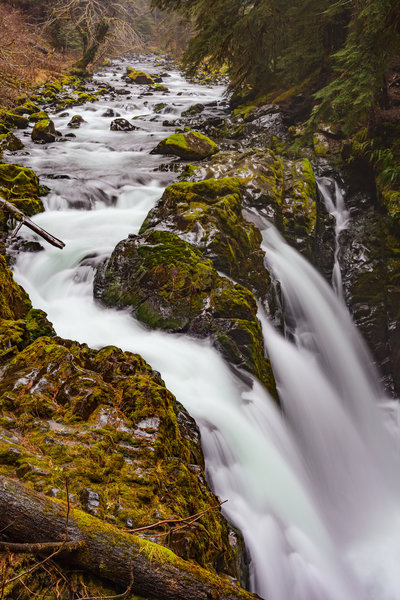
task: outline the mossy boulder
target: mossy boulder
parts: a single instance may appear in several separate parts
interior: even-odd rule
[[[24,103],[12,109],[14,114],[23,115],[27,115],[25,114],[31,115],[40,111],[40,109],[38,105],[28,100],[27,99]]]
[[[42,111],[37,111],[39,112],[32,113],[29,118],[30,121],[36,123],[40,121],[44,121],[49,120],[50,117],[49,116],[46,112]]]
[[[87,121],[80,115],[74,115],[69,122],[68,121],[67,127],[74,129],[80,128],[81,124]]]
[[[51,119],[47,118],[37,122],[34,127],[31,135],[34,142],[39,144],[50,143],[54,142],[56,139],[56,132],[54,124]]]
[[[231,364],[251,372],[265,383],[270,390],[275,389],[269,363],[265,360],[261,328],[257,318],[257,307],[253,294],[245,288],[219,275],[210,260],[204,257],[201,251],[171,232],[153,230],[138,236],[131,236],[118,244],[109,260],[95,275],[95,296],[107,305],[119,308],[130,308],[137,318],[152,327],[175,332],[185,332],[211,338]]]
[[[259,248],[262,240],[260,232],[255,226],[244,219],[242,213],[241,180],[233,178],[211,179],[194,183],[184,182],[171,185],[165,191],[161,199],[147,217],[141,229],[140,234],[155,228],[168,229],[199,248],[205,256],[212,259],[214,267],[245,286],[256,291],[261,296],[265,296],[268,288],[269,278],[268,273],[264,267],[264,252]]]
[[[0,155],[5,150],[11,151],[13,152],[24,148],[23,142],[11,132],[5,134],[0,134]]]
[[[39,337],[4,365],[0,385],[0,474],[19,479],[29,486],[50,496],[66,499],[65,479],[68,475],[70,502],[124,529],[134,529],[167,519],[184,519],[195,513],[206,511],[201,519],[174,533],[168,534],[170,527],[164,524],[138,534],[166,545],[184,558],[239,578],[238,557],[242,548],[240,539],[217,510],[209,510],[219,502],[208,489],[205,478],[199,433],[195,423],[167,389],[159,376],[140,356],[110,346],[97,351],[74,342],[52,337]],[[236,537],[236,549],[229,541]]]
[[[0,166],[0,193],[3,197],[25,213],[28,217],[43,211],[43,203],[39,196],[40,192],[39,181],[34,171],[28,168],[17,165],[2,163]],[[0,225],[5,231],[9,215],[0,209]]]
[[[196,131],[189,131],[185,133],[176,133],[161,141],[152,151],[153,154],[161,154],[174,155],[187,160],[201,160],[217,153],[219,149],[216,143],[206,136]]]
[[[0,113],[0,119],[8,128],[12,128],[25,129],[29,126],[29,119],[21,115],[14,113],[10,111],[4,111]]]
[[[259,209],[263,209],[288,241],[295,245],[299,250],[306,251],[310,255],[316,233],[317,207],[316,203],[317,197],[316,182],[312,167],[308,159],[294,160],[289,160],[278,155],[270,149],[253,148],[243,151],[231,151],[221,152],[204,163],[200,164],[190,179],[196,181],[211,178],[236,177],[241,181],[243,194],[247,203]]]
[[[155,83],[154,79],[148,74],[142,71],[131,68],[127,68],[127,75],[126,80],[131,83],[141,85],[145,84],[152,85]]]

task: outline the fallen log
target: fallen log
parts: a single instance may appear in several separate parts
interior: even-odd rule
[[[0,207],[13,215],[20,223],[17,232],[21,226],[24,225],[28,227],[47,241],[52,245],[61,249],[65,248],[65,243],[54,236],[39,226],[25,215],[22,211],[1,197],[0,198]]]
[[[65,555],[59,554],[57,559],[113,583],[117,589],[124,589],[133,583],[132,592],[140,596],[160,600],[186,600],[191,597],[200,600],[254,600],[259,597],[246,591],[196,565],[182,559],[166,548],[120,530],[78,509],[71,509],[68,518],[68,541],[80,543],[78,548]],[[10,542],[45,543],[58,538],[61,542],[65,538],[67,518],[67,505],[59,500],[50,499],[34,491],[16,481],[0,476],[0,529]]]

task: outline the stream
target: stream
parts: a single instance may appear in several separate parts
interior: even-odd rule
[[[289,247],[267,220],[262,218],[263,242],[269,268],[281,286],[285,313],[291,325],[285,337],[272,326],[260,305],[259,315],[285,413],[284,418],[261,384],[253,379],[251,387],[238,380],[209,342],[148,329],[126,312],[102,308],[93,298],[94,269],[124,237],[137,233],[146,215],[177,175],[172,171],[158,169],[174,159],[149,153],[174,127],[169,125],[188,107],[200,101],[215,114],[223,113],[223,86],[208,87],[187,82],[179,72],[172,70],[164,81],[171,93],[140,94],[145,89],[134,85],[130,96],[120,95],[73,108],[68,116],[52,115],[57,130],[67,134],[67,124],[74,113],[85,119],[75,136],[62,143],[41,146],[26,141],[27,154],[14,155],[11,161],[33,168],[51,191],[45,200],[46,211],[36,216],[35,221],[67,244],[63,252],[41,241],[45,251],[19,253],[14,268],[15,278],[30,295],[33,305],[46,311],[58,334],[98,348],[111,344],[140,354],[161,374],[167,386],[199,424],[209,481],[216,494],[225,501],[224,514],[243,534],[250,557],[250,588],[267,600],[397,600],[400,596],[400,499],[399,464],[390,402],[383,394],[362,339],[355,329],[340,294],[341,278],[337,260],[333,277],[335,292],[305,259]],[[129,64],[150,73],[158,71],[150,57],[135,61],[117,60],[94,77],[96,87],[108,83],[116,88],[125,86],[120,78]],[[327,181],[320,181],[320,190],[336,218],[337,239],[349,218],[341,197],[331,198]],[[132,132],[110,131],[112,117],[102,116],[109,107],[140,128]],[[26,229],[19,234],[28,239],[39,239]],[[161,114],[154,112],[155,105],[167,103]]]

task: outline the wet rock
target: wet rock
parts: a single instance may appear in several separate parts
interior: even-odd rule
[[[349,228],[341,234],[341,249],[340,258],[346,302],[357,326],[362,333],[373,354],[375,364],[382,378],[383,383],[388,390],[396,395],[400,394],[400,301],[400,247],[396,228],[389,217],[376,210],[374,196],[364,191],[348,195],[348,203],[351,213]]]
[[[0,118],[7,127],[12,128],[25,129],[29,126],[29,121],[26,117],[7,111],[9,112],[0,112]]]
[[[111,108],[109,108],[100,116],[105,117],[118,117],[119,115],[119,113],[118,113]]]
[[[5,150],[13,152],[24,148],[24,143],[11,132],[5,134],[0,134],[0,155]]]
[[[152,327],[178,332],[185,331],[203,337],[210,337],[231,363],[253,373],[273,391],[274,385],[269,365],[264,358],[262,333],[257,317],[257,305],[250,291],[218,275],[211,261],[203,256],[199,250],[170,232],[157,230],[131,237],[119,243],[105,266],[96,273],[94,288],[96,296],[106,305],[121,308],[129,307],[138,319]]]
[[[126,80],[131,83],[141,85],[146,84],[150,84],[150,85],[155,83],[153,78],[149,75],[143,71],[139,71],[133,68],[127,68],[127,75]]]
[[[205,107],[204,104],[198,103],[194,105],[193,105],[186,110],[181,113],[182,118],[183,117],[188,117],[197,115],[204,111]]]
[[[212,260],[215,268],[252,290],[262,297],[267,293],[269,279],[268,273],[264,267],[264,254],[260,247],[261,235],[258,229],[242,217],[242,205],[241,182],[233,177],[218,180],[212,179],[195,183],[181,182],[168,187],[160,200],[147,217],[140,231],[141,234],[151,229],[167,229],[175,233],[201,250],[204,255]]]
[[[123,118],[117,118],[112,121],[110,125],[110,129],[113,131],[133,131],[139,129],[127,120]]]
[[[33,128],[31,136],[33,141],[38,144],[51,143],[55,141],[57,133],[56,132],[53,121],[50,119],[44,119],[44,120],[37,122]]]
[[[189,178],[192,181],[200,181],[204,179],[215,178],[234,177],[239,179],[242,185],[242,191],[247,204],[258,209],[263,209],[265,216],[271,219],[287,240],[297,248],[310,256],[313,248],[316,231],[316,184],[314,172],[308,159],[293,161],[282,158],[269,149],[252,148],[245,151],[232,151],[220,152],[206,162],[200,164]]]
[[[80,115],[74,115],[71,119],[67,125],[67,127],[74,129],[80,128],[81,124],[86,122],[84,118]]]
[[[90,488],[84,488],[80,494],[80,501],[82,509],[87,512],[95,516],[98,514],[101,500],[99,493],[94,490]]]
[[[191,131],[184,133],[180,133],[174,134],[163,140],[152,151],[153,154],[163,154],[174,155],[187,160],[201,160],[210,156],[218,152],[219,150],[218,146],[208,137],[196,131]]]

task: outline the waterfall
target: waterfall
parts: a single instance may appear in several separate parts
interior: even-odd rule
[[[332,286],[338,296],[342,297],[342,279],[339,260],[340,246],[340,233],[348,227],[349,219],[349,213],[346,207],[344,199],[344,193],[340,188],[338,182],[327,177],[317,178],[317,186],[320,196],[323,198],[326,210],[334,218],[335,224],[335,240],[334,263],[332,275]]]
[[[274,329],[260,309],[266,345],[275,373],[284,410],[284,416],[257,380],[248,385],[238,380],[208,342],[157,331],[149,331],[124,311],[105,309],[93,301],[92,288],[94,268],[128,233],[137,233],[144,218],[173,177],[169,172],[157,170],[162,159],[148,153],[166,134],[165,126],[153,116],[152,105],[164,98],[156,93],[151,99],[102,101],[75,109],[86,121],[76,133],[77,137],[61,145],[50,155],[50,148],[29,146],[30,156],[18,156],[19,163],[31,165],[52,188],[46,203],[46,212],[35,217],[36,222],[67,243],[63,252],[46,245],[42,252],[19,254],[14,270],[16,278],[30,294],[33,305],[46,311],[58,334],[99,348],[111,344],[142,355],[162,376],[168,387],[194,417],[200,427],[208,477],[216,493],[224,500],[225,515],[242,531],[250,556],[251,588],[267,600],[397,600],[400,588],[399,463],[378,406],[386,403],[367,351],[344,306],[310,264],[284,242],[272,227],[265,227],[263,244],[269,267],[281,285],[285,312],[293,326],[287,339]],[[187,83],[174,71],[168,82],[170,93],[163,120],[172,120],[191,103],[213,101],[221,97],[222,88],[208,88]],[[138,116],[134,142],[125,133],[108,131],[110,119],[100,116],[110,104],[124,117]],[[118,86],[114,73],[127,65],[122,61],[105,70],[102,78]],[[56,128],[62,130],[69,118],[55,116]],[[45,179],[54,174],[71,175],[71,179]],[[23,236],[32,240],[32,233],[24,231]],[[151,66],[144,64],[137,67],[147,71]]]

